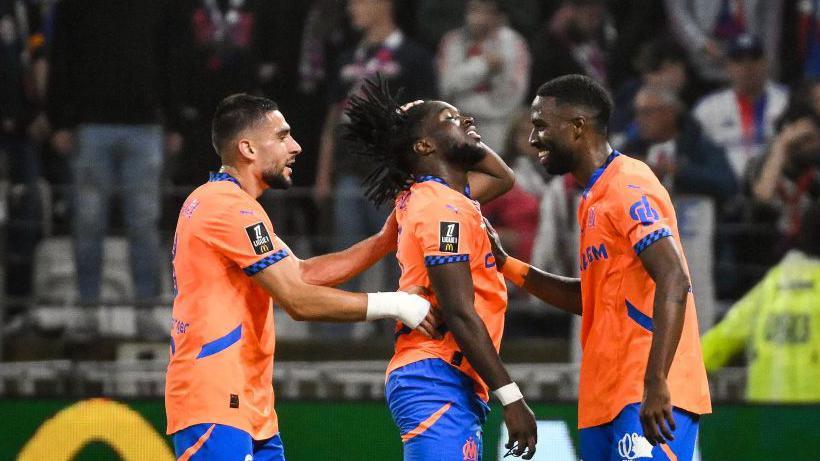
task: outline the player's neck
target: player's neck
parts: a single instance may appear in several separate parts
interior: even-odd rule
[[[613,150],[609,144],[604,139],[595,145],[589,146],[587,154],[582,157],[578,166],[571,173],[577,182],[581,187],[585,187],[596,170],[605,164],[607,159]]]
[[[464,193],[465,190],[468,183],[467,172],[462,169],[445,164],[438,168],[431,169],[422,173],[416,173],[422,175],[430,175],[439,177],[452,189],[460,193]]]
[[[256,178],[248,168],[240,168],[230,165],[222,165],[219,171],[229,174],[238,181],[242,190],[255,199],[258,199],[268,187],[262,180]]]

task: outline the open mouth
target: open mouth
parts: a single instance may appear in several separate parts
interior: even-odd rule
[[[477,131],[477,129],[473,126],[471,126],[471,127],[467,129],[466,134],[470,137],[477,140],[481,140],[481,136]]]
[[[545,149],[546,150],[539,151],[538,156],[539,161],[541,164],[545,164],[548,160],[550,152],[549,150]]]

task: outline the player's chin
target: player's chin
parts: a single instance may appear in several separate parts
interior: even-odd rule
[[[271,188],[276,189],[287,189],[291,187],[293,182],[290,176],[289,172],[284,171],[276,175],[266,175],[263,179]]]

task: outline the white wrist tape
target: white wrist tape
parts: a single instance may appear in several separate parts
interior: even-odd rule
[[[500,401],[503,406],[507,406],[509,404],[517,401],[523,399],[523,395],[515,382],[512,382],[493,391],[493,392]]]
[[[410,328],[416,328],[424,319],[430,309],[430,305],[428,301],[421,297],[404,292],[367,293],[368,303],[366,315],[366,320],[371,320],[385,318],[393,318],[401,321]]]

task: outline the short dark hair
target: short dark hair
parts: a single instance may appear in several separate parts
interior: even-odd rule
[[[221,150],[227,142],[233,139],[243,130],[263,120],[267,113],[278,110],[276,102],[266,98],[241,93],[225,97],[218,105],[214,114],[211,127],[212,143],[217,153],[222,156]]]
[[[606,133],[610,115],[613,109],[613,103],[611,97],[606,89],[592,78],[578,74],[571,74],[555,78],[543,84],[537,91],[537,95],[541,97],[554,97],[559,104],[564,104],[584,106],[597,111],[595,118],[602,133]]]

